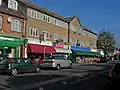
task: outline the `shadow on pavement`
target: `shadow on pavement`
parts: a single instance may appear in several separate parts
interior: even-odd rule
[[[113,82],[109,82],[106,88],[108,90],[120,90],[120,85],[119,87],[120,79],[118,79]]]
[[[108,77],[104,75],[98,75],[94,74],[92,77],[89,75],[85,75],[82,77],[80,77],[76,76],[69,79],[64,80],[54,83],[52,83],[48,85],[44,85],[36,88],[37,87],[35,87],[31,89],[26,89],[29,90],[108,90],[110,89],[106,89],[107,83],[107,81]],[[43,89],[38,89],[41,88]],[[87,77],[89,78],[86,78]]]
[[[39,83],[43,81],[50,80],[57,78],[63,77],[65,76],[57,75],[24,75],[26,76],[22,75],[24,76],[19,76],[9,77],[9,78],[5,80],[7,84],[8,85],[2,85],[3,86],[6,88],[17,87],[23,86],[26,85]],[[1,86],[1,85],[0,85],[0,86]]]
[[[77,73],[96,73],[102,71],[108,70],[108,71],[113,67],[109,66],[96,66],[92,67],[92,70],[90,65],[89,67],[87,66],[84,67],[80,68],[76,68],[76,70],[62,70],[62,72],[66,72]],[[93,68],[94,68],[94,69],[93,70]],[[99,69],[98,70],[98,68],[99,68]]]

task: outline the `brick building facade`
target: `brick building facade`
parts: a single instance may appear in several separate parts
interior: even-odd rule
[[[24,57],[24,36],[25,26],[24,26],[26,21],[26,17],[25,16],[22,12],[21,7],[22,7],[20,3],[19,2],[14,0],[15,1],[9,0],[1,0],[0,5],[0,43],[1,41],[0,48],[1,46],[0,50],[0,54],[1,52],[0,57],[4,56],[5,58],[8,53],[8,57]],[[14,4],[14,6],[11,5]],[[9,51],[9,53],[6,52]]]
[[[12,55],[12,57],[16,56],[17,57],[27,57],[27,47],[25,42],[27,42],[24,40],[28,39],[28,43],[43,45],[52,46],[59,48],[59,47],[62,48],[70,49],[70,46],[78,46],[83,47],[96,49],[97,34],[86,28],[81,24],[79,18],[75,16],[74,17],[66,18],[48,10],[39,6],[35,5],[35,4],[30,2],[27,0],[1,0],[0,5],[0,30],[2,31],[0,31],[2,38],[4,35],[4,38],[7,37],[5,44],[8,40],[8,43],[12,43],[14,41],[18,41],[14,44],[14,47],[9,45],[7,46],[11,48],[11,52],[9,52],[16,55]],[[9,40],[11,40],[11,38],[15,40],[11,41],[10,41]],[[5,47],[6,45],[6,44],[2,46]],[[68,46],[69,44],[69,48]],[[17,51],[17,55],[16,53]]]

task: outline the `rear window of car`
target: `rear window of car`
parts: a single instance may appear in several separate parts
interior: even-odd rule
[[[118,72],[119,71],[120,73],[120,63],[119,63],[115,64],[115,66],[113,68],[112,72]]]

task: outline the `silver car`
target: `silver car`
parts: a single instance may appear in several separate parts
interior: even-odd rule
[[[43,64],[40,66],[45,67],[54,67],[58,69],[58,70],[63,67],[73,68],[72,67],[72,63],[68,56],[66,55],[54,55],[49,57],[48,57],[43,60]]]

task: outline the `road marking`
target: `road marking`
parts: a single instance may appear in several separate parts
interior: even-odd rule
[[[43,87],[39,87],[39,90],[44,90],[44,88]]]
[[[64,80],[77,76],[80,76],[78,77],[88,74],[86,73],[75,73],[77,74],[72,74],[65,77],[63,77],[55,79],[44,81],[39,83],[26,85],[18,87],[15,87],[10,89],[10,88],[6,90],[22,90],[31,89],[37,87],[43,86],[44,85],[53,83]],[[90,78],[94,76],[95,75],[90,75],[90,76],[76,81],[70,83],[72,83],[72,84],[80,81],[81,80],[85,80]],[[101,73],[102,73],[102,72],[101,71]],[[98,76],[98,73],[97,74]]]
[[[36,87],[37,87],[48,84],[56,82],[67,79],[75,76],[71,75],[71,76],[63,77],[51,80],[44,81],[39,83],[27,85],[19,87],[11,88],[13,89],[7,89],[10,90],[23,90],[30,89]]]
[[[82,80],[78,80],[74,81],[69,83],[69,84],[73,84],[81,81]]]
[[[80,78],[77,80],[69,83],[69,84],[73,84],[78,82],[86,80],[94,76],[95,75],[89,75],[91,76],[81,79]]]

